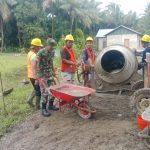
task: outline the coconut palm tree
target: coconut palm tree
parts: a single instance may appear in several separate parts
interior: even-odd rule
[[[88,0],[90,1],[84,0],[67,0],[63,1],[63,2],[61,6],[62,9],[67,12],[70,17],[70,29],[72,33],[72,31],[73,25],[75,21],[80,21],[83,25],[85,27],[91,28],[90,27],[93,23],[94,21],[94,23],[98,22],[99,18],[99,16],[98,5],[101,3],[96,3],[95,0]]]
[[[122,10],[121,10],[119,5],[115,3],[110,3],[107,7],[107,8],[104,12],[104,17],[105,21],[109,23],[109,26],[107,27],[113,28],[123,23],[123,14]]]
[[[48,15],[47,16],[48,19],[51,20],[52,24],[51,31],[52,38],[54,35],[54,19],[56,15],[55,16],[55,12],[57,12],[59,3],[60,0],[44,0],[42,4],[44,12],[45,11],[48,9],[50,9],[50,11]]]
[[[69,17],[70,23],[70,31],[72,34],[73,26],[74,25],[76,25],[77,28],[77,23],[81,23],[84,28],[90,28],[90,27],[93,23],[95,24],[99,22],[99,9],[98,7],[100,3],[99,3],[94,0],[59,0],[44,0],[43,5],[44,10],[48,8],[50,12],[51,16],[54,15],[59,15],[59,17],[62,16],[64,17],[65,15],[65,19],[68,19]],[[58,12],[61,12],[61,14],[59,13]],[[56,11],[57,10],[57,13]]]
[[[129,11],[128,13],[124,15],[123,22],[124,25],[134,29],[136,28],[138,21],[138,17],[136,13],[137,12]]]
[[[0,38],[1,42],[1,53],[3,51],[4,43],[4,23],[8,21],[9,20],[11,15],[11,10],[9,9],[17,3],[15,0],[0,0],[0,24],[1,36],[1,40]]]
[[[62,5],[59,7],[62,9],[69,15],[70,21],[70,31],[72,34],[73,25],[76,17],[80,17],[81,16],[83,12],[81,6],[81,4],[82,0],[81,1],[77,0],[64,0],[66,1],[62,1]]]
[[[86,1],[88,0],[83,0],[82,5],[81,7],[83,12],[82,14],[83,14],[80,18],[82,22],[85,27],[90,28],[92,24],[98,24],[100,20],[100,16],[99,14],[100,12],[99,5],[101,5],[101,2],[97,2],[94,0]]]

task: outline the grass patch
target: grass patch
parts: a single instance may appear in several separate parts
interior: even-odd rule
[[[4,114],[2,99],[2,97],[0,97],[0,137],[4,135],[11,128],[22,121],[29,115],[34,113],[35,111],[34,109],[30,108],[26,102],[28,96],[32,90],[32,88],[31,84],[29,85],[23,85],[22,80],[27,78],[26,71],[26,55],[22,55],[20,56],[13,54],[4,54],[0,55],[0,72],[2,73],[2,77],[4,86],[5,89],[14,88],[14,91],[9,95],[5,97],[5,99],[6,107],[8,115],[6,117]],[[54,61],[54,65],[59,68],[60,68],[60,58],[58,57],[56,57]],[[0,88],[0,93],[1,91],[1,86]]]
[[[23,79],[27,78],[26,75],[26,55],[18,56],[17,56],[13,54],[2,54],[4,55],[0,55],[0,72],[2,73],[2,77],[4,86],[5,89],[12,88],[14,88],[14,91],[9,95],[5,97],[6,109],[8,114],[6,117],[4,114],[2,99],[2,97],[0,97],[0,136],[1,136],[8,131],[12,127],[23,120],[30,114],[32,114],[35,110],[29,107],[26,102],[27,98],[30,93],[32,88],[31,84],[29,85],[23,85],[22,82]],[[1,91],[1,86],[0,89]]]

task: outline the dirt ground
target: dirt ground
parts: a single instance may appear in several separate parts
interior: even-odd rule
[[[97,96],[94,96],[91,100],[93,106],[97,109],[97,113],[94,119],[84,120],[77,115],[76,110],[66,110],[64,113],[54,112],[51,117],[45,118],[41,116],[40,112],[26,119],[26,121],[11,130],[11,132],[6,134],[0,141],[0,150],[147,150],[142,141],[137,135],[138,131],[136,117],[131,111],[129,107],[129,96],[120,96],[109,94],[97,94]]]

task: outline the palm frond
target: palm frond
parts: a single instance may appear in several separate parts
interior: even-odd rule
[[[4,0],[0,0],[0,15],[1,17],[4,22],[9,20],[10,16],[11,16],[11,12],[9,7],[6,1]]]

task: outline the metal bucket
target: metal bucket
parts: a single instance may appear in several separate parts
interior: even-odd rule
[[[95,62],[95,70],[98,77],[102,80],[108,83],[113,84],[119,84],[128,81],[134,74],[137,71],[138,63],[137,59],[133,52],[130,49],[123,46],[117,45],[113,45],[115,46],[110,46],[102,50],[98,55]]]

